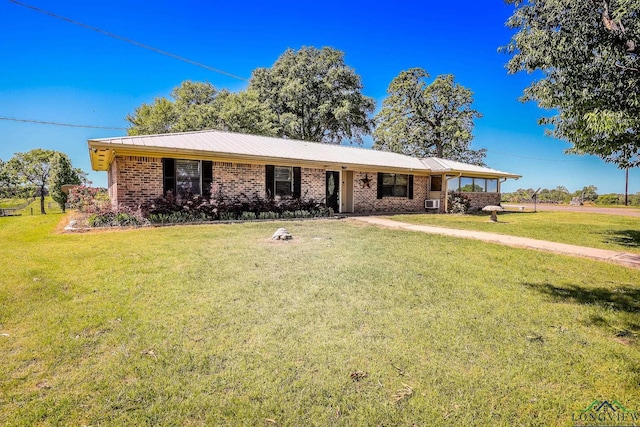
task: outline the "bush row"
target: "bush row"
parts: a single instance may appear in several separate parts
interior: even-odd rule
[[[170,191],[165,197],[160,197],[142,205],[137,211],[123,206],[113,207],[109,200],[105,190],[81,186],[70,194],[71,206],[88,215],[88,224],[92,227],[133,226],[214,221],[247,220],[293,218],[329,217],[334,215],[333,209],[327,207],[322,203],[307,198],[274,200],[262,198],[257,193],[250,197],[243,194],[233,198],[218,194],[210,198],[191,195],[178,202]]]
[[[283,199],[279,200],[262,198],[257,193],[250,197],[245,194],[233,197],[228,197],[218,194],[210,198],[205,198],[201,196],[189,196],[181,203],[177,203],[172,193],[168,192],[166,196],[158,198],[142,206],[142,211],[151,223],[178,223],[208,221],[216,221],[295,218],[324,217],[333,216],[334,212],[323,204],[312,199],[301,198],[297,199]]]

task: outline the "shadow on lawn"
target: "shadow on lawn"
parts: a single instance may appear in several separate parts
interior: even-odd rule
[[[606,307],[614,310],[632,313],[640,313],[640,288],[633,288],[629,286],[621,286],[614,288],[588,288],[575,285],[569,285],[560,287],[547,283],[525,283],[524,286],[549,296],[556,302],[571,302],[584,305],[596,305]]]
[[[613,243],[629,247],[636,248],[640,247],[640,231],[636,230],[610,230],[605,233],[603,233],[604,237],[604,241],[607,243]]]

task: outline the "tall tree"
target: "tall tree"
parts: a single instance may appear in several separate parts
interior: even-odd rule
[[[78,170],[73,168],[71,162],[66,154],[59,152],[55,152],[50,161],[49,192],[50,195],[58,204],[64,213],[65,212],[67,199],[67,194],[62,191],[62,186],[66,184],[81,184],[81,180],[78,174]]]
[[[274,117],[266,105],[259,102],[256,94],[249,91],[237,93],[232,93],[226,90],[218,91],[214,86],[207,82],[199,82],[185,81],[171,91],[172,100],[162,97],[156,98],[152,104],[143,104],[125,118],[131,125],[128,130],[129,135],[157,134],[161,133],[194,131],[210,129],[216,129],[262,135],[275,135],[274,124]]]
[[[525,89],[522,101],[536,101],[540,107],[554,111],[555,115],[539,120],[542,125],[552,125],[549,135],[571,142],[572,148],[567,152],[595,155],[622,168],[640,165],[640,38],[640,0],[505,0],[516,8],[506,25],[518,30],[509,44],[500,49],[512,55],[507,65],[509,73],[541,71],[542,77]]]
[[[357,73],[344,63],[344,52],[328,47],[320,49],[312,47],[304,47],[297,51],[289,49],[282,54],[271,68],[259,68],[254,71],[250,80],[249,89],[256,92],[260,101],[265,103],[276,116],[279,136],[288,138],[337,144],[346,139],[362,144],[362,136],[371,133],[371,121],[369,117],[375,107],[373,99],[363,95],[361,79]]]
[[[439,157],[473,164],[482,165],[486,149],[474,150],[470,148],[475,118],[481,117],[480,113],[472,108],[473,94],[469,89],[455,83],[453,75],[439,75],[432,83],[427,84],[428,72],[421,68],[413,68],[402,72],[392,80],[387,90],[388,97],[383,101],[383,107],[375,119],[374,144],[373,148],[381,150],[402,153],[417,157]]]
[[[31,191],[34,197],[39,195],[40,201],[41,214],[46,214],[45,205],[46,188],[48,184],[49,176],[51,168],[51,160],[55,153],[53,150],[35,149],[25,153],[16,153],[6,164],[9,173],[15,177],[18,181]]]

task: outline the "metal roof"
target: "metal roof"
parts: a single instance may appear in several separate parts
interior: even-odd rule
[[[107,170],[116,155],[146,155],[183,156],[224,159],[265,162],[277,160],[293,163],[320,165],[331,167],[339,166],[344,169],[369,168],[391,169],[428,173],[432,172],[465,171],[508,177],[520,176],[490,169],[434,158],[420,159],[401,154],[363,148],[244,134],[215,130],[206,131],[93,139],[88,140],[93,170]],[[453,165],[458,169],[447,169]]]
[[[451,160],[433,157],[420,159],[432,172],[443,172],[462,173],[486,175],[497,175],[501,177],[514,178],[518,178],[522,176],[486,167],[469,164]]]

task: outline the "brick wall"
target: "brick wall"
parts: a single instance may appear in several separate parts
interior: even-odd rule
[[[238,196],[242,193],[250,197],[257,193],[261,198],[265,196],[265,165],[240,164],[238,163],[213,162],[213,171],[212,194],[221,194],[228,197]]]
[[[324,203],[326,198],[326,174],[324,169],[301,168],[301,194],[304,198],[322,202]]]
[[[114,206],[120,204],[136,208],[142,203],[163,195],[162,161],[160,158],[119,156],[115,159],[111,166],[109,173],[109,195]],[[239,195],[243,193],[250,197],[257,193],[260,197],[266,197],[265,190],[265,165],[219,162],[213,162],[213,171],[212,192],[221,191],[223,195],[231,197]],[[301,168],[301,189],[304,197],[324,202],[325,196],[325,169],[307,168]]]
[[[119,156],[114,161],[109,172],[109,194],[114,205],[124,205],[134,208],[145,202],[161,196],[163,191],[162,159],[153,157]],[[377,198],[377,173],[355,172],[353,174],[353,189],[354,213],[377,212],[424,212],[424,201],[428,195],[429,178],[424,176],[414,176],[414,196],[412,200],[406,197],[391,197]],[[243,193],[250,197],[257,194],[265,198],[265,166],[252,164],[213,162],[213,175],[212,192],[222,191],[225,196],[236,196]],[[301,168],[301,189],[303,197],[325,202],[325,170],[317,168]],[[465,193],[470,199],[473,207],[477,208],[500,203],[500,193]],[[445,192],[441,193],[441,209],[444,209]],[[369,180],[369,187],[362,182],[366,175]]]
[[[491,205],[500,205],[501,199],[501,193],[492,193],[488,192],[482,193],[475,193],[471,192],[467,193],[464,193],[470,199],[471,205],[470,209],[481,209],[486,206]]]
[[[109,192],[113,204],[127,206],[133,208],[137,208],[141,203],[161,196],[163,191],[163,183],[162,162],[160,158],[131,156],[122,156],[115,159],[110,172],[111,175]]]
[[[380,199],[377,198],[377,173],[354,172],[354,212],[358,213],[373,212],[424,212],[424,201],[427,196],[428,177],[422,176],[414,176],[414,196],[412,200],[406,197],[384,197]],[[365,176],[370,180],[368,186],[363,183]]]
[[[243,193],[250,197],[257,193],[260,197],[266,197],[266,184],[265,165],[213,162],[213,179],[212,188],[213,194],[221,190],[223,195],[232,197]],[[301,168],[301,192],[303,197],[320,201],[324,201],[325,197],[325,173],[324,169]]]
[[[118,162],[116,157],[111,165],[108,174],[108,194],[110,199],[115,206],[119,205],[118,204],[117,189],[118,185],[117,174],[117,166]]]

